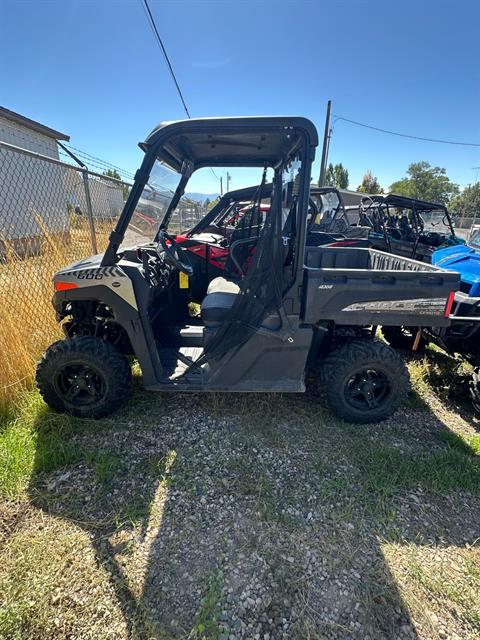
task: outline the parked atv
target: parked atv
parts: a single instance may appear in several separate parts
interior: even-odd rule
[[[460,244],[464,241],[456,236],[452,220],[447,208],[443,205],[392,194],[370,196],[363,198],[359,213],[359,224],[370,227],[369,240],[372,248],[430,263],[433,252],[439,248]]]
[[[312,165],[318,140],[315,127],[309,120],[298,117],[201,118],[159,124],[140,146],[146,152],[127,201],[104,254],[87,258],[54,274],[54,309],[67,337],[49,347],[37,368],[37,385],[49,407],[83,417],[103,417],[118,408],[128,395],[131,372],[126,356],[134,356],[140,365],[144,387],[156,391],[181,391],[304,392],[306,372],[313,372],[321,397],[339,417],[356,422],[378,421],[390,416],[403,400],[409,388],[407,370],[399,354],[374,338],[376,325],[448,327],[452,298],[459,285],[459,275],[440,268],[366,248],[306,245],[308,222],[312,215],[309,191]],[[204,262],[193,261],[191,252],[168,230],[177,207],[194,170],[205,167],[243,166],[264,169],[248,229],[258,231],[251,264],[241,280],[212,277]],[[140,227],[136,224],[141,199],[156,202],[144,192],[168,181],[177,183],[161,218],[156,211],[157,226]],[[261,210],[266,172],[269,167],[274,171],[268,210]],[[201,315],[191,314],[192,301],[200,304]]]

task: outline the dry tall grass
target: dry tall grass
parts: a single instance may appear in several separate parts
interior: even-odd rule
[[[16,249],[4,241],[5,253],[0,268],[0,412],[5,413],[13,406],[23,390],[33,385],[35,365],[43,350],[53,341],[61,336],[61,331],[56,321],[51,302],[53,293],[52,276],[59,269],[74,261],[92,254],[88,226],[85,219],[76,219],[68,238],[53,235],[37,221],[42,231],[38,255],[23,258]],[[108,223],[108,230],[102,226],[98,229],[97,238],[99,250],[105,246],[109,231],[112,225]]]

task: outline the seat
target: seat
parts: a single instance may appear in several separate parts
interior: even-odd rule
[[[211,281],[208,287],[206,296],[202,302],[201,307],[201,316],[205,327],[210,328],[217,328],[224,322],[229,311],[233,305],[237,296],[240,291],[239,285],[222,277],[218,277]]]

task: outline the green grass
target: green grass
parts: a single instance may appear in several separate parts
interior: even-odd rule
[[[106,452],[95,452],[87,457],[87,460],[94,468],[96,480],[102,484],[106,484],[118,471],[122,469],[123,465],[122,459],[118,455]]]
[[[44,474],[48,474],[62,468],[71,466],[81,461],[94,467],[98,482],[103,483],[122,466],[122,461],[116,456],[108,451],[104,452],[97,450],[94,436],[86,446],[75,440],[75,436],[98,432],[98,421],[80,420],[64,414],[57,414],[48,410],[37,391],[24,393],[15,416],[4,416],[0,421],[0,496],[12,499],[18,499],[24,495],[32,478]],[[103,428],[109,423],[104,421]]]
[[[425,356],[421,358],[415,356],[409,360],[409,370],[414,390],[413,400],[416,405],[426,407],[424,398],[433,391],[442,398],[448,398],[456,403],[460,401],[468,405],[470,401],[468,387],[471,374],[473,369],[472,365],[463,360],[458,360],[447,354],[434,345],[430,345]]]
[[[403,490],[418,486],[436,493],[444,493],[453,490],[464,490],[476,494],[480,494],[480,460],[476,458],[466,443],[462,448],[458,446],[432,453],[415,453],[402,452],[394,448],[378,443],[364,443],[361,449],[355,451],[355,461],[361,474],[362,485],[364,490],[380,497],[390,497]]]
[[[16,418],[6,417],[0,423],[0,495],[9,498],[17,498],[24,494],[32,473],[47,473],[80,460],[80,453],[66,436],[72,432],[72,419],[65,416],[52,414],[47,411],[37,391],[24,394]]]
[[[476,434],[470,435],[460,435],[448,430],[444,430],[438,433],[438,438],[452,448],[459,450],[468,455],[480,455],[480,435]]]
[[[470,615],[472,624],[478,625],[480,613],[477,606],[476,589],[478,582],[478,576],[469,575],[464,562],[457,562],[453,571],[450,566],[442,563],[435,564],[427,570],[415,556],[408,564],[408,576],[433,597],[442,600],[446,600],[454,603],[463,606]]]
[[[206,587],[197,616],[196,623],[193,633],[194,640],[217,640],[221,630],[219,622],[221,593],[223,581],[223,573],[220,568],[217,572],[209,572],[205,578]]]
[[[2,570],[0,576],[0,638],[8,640],[55,638],[61,635],[65,637],[93,637],[103,640],[112,637],[104,623],[99,605],[108,597],[108,583],[104,578],[106,569],[96,563],[92,554],[88,535],[72,525],[53,520],[24,532],[12,535],[2,550]],[[119,623],[120,617],[118,610],[109,621]],[[69,576],[68,582],[62,583],[62,577],[67,571]],[[76,597],[81,592],[82,598]]]

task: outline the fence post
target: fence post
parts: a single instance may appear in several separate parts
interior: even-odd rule
[[[88,173],[85,169],[82,170],[82,174],[84,186],[88,220],[89,226],[91,243],[94,254],[98,254],[98,249],[97,244],[95,228],[93,215],[93,211],[91,197],[88,178]]]

